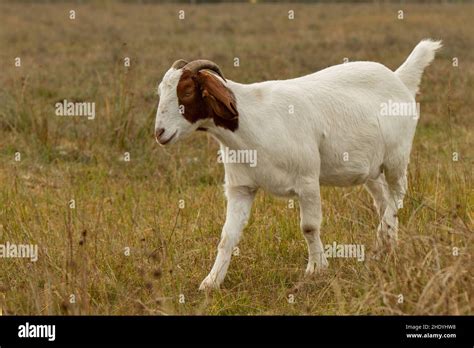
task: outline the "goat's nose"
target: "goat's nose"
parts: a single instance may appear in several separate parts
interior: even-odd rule
[[[160,137],[165,131],[165,129],[163,128],[159,128],[155,130],[155,137],[157,141],[158,141]]]

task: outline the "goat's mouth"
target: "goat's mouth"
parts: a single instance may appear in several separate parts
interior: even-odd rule
[[[177,129],[172,135],[165,140],[162,140],[160,136],[158,139],[158,137],[156,138],[157,142],[161,145],[165,145],[169,143],[176,135],[178,133]]]

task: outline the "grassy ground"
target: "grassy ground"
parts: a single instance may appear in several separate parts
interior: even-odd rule
[[[24,259],[0,259],[0,303],[4,314],[473,314],[472,131],[474,88],[472,5],[398,6],[358,5],[162,5],[113,5],[105,2],[100,5],[0,5],[0,65],[0,243],[34,243],[40,247],[39,261],[31,263]],[[217,161],[217,144],[202,133],[169,148],[158,148],[152,137],[157,100],[156,85],[173,60],[205,58],[217,61],[228,78],[242,82],[294,77],[349,60],[377,60],[394,69],[400,65],[420,39],[427,37],[444,40],[445,47],[425,73],[419,97],[422,113],[409,168],[409,192],[400,215],[401,225],[399,251],[378,261],[372,259],[377,221],[370,197],[362,188],[323,188],[323,243],[364,243],[367,255],[365,263],[350,259],[330,259],[330,270],[309,280],[302,277],[306,264],[306,245],[299,231],[298,206],[289,207],[289,203],[259,192],[253,214],[221,291],[205,295],[196,290],[212,265],[224,218],[225,203],[222,191],[223,169]],[[55,117],[54,103],[64,100],[96,102],[96,120]],[[131,67],[123,67],[124,57],[131,57]],[[178,20],[178,10],[185,10],[185,20]],[[295,20],[288,20],[288,10],[295,10]],[[70,9],[76,10],[76,20],[69,20]],[[241,60],[238,69],[233,67],[234,56]],[[14,57],[21,57],[21,67],[15,67]],[[404,20],[397,19],[399,9],[404,10]],[[459,67],[453,67],[452,57],[458,57]],[[453,151],[459,153],[459,161],[452,161]],[[69,209],[70,199],[75,199],[75,209]],[[130,161],[123,160],[126,152],[130,153]],[[17,151],[22,160],[14,161]]]

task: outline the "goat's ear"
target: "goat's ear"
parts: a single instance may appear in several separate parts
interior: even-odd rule
[[[198,72],[196,78],[200,88],[203,100],[216,116],[226,120],[232,120],[238,118],[238,113],[235,98],[231,90],[226,87],[219,79],[210,73],[204,72]]]

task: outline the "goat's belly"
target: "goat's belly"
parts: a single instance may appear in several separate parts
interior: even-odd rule
[[[366,183],[370,179],[375,179],[381,174],[381,162],[376,161],[372,163],[368,163],[367,161],[360,161],[362,162],[344,163],[334,164],[322,163],[320,175],[320,184],[326,186],[340,186],[340,187],[360,185]]]
[[[361,116],[360,118],[365,127],[358,127],[347,120],[339,125],[345,132],[335,131],[340,129],[333,127],[332,132],[328,132],[327,137],[324,137],[319,147],[320,155],[320,182],[322,185],[335,186],[353,186],[363,184],[369,179],[375,179],[380,175],[385,149],[384,142],[380,135],[380,131],[377,123],[373,118]]]
[[[358,172],[348,173],[346,172],[340,173],[322,174],[320,177],[320,184],[324,186],[337,186],[341,187],[350,186],[354,186],[364,184],[369,178],[369,173],[362,171]]]

